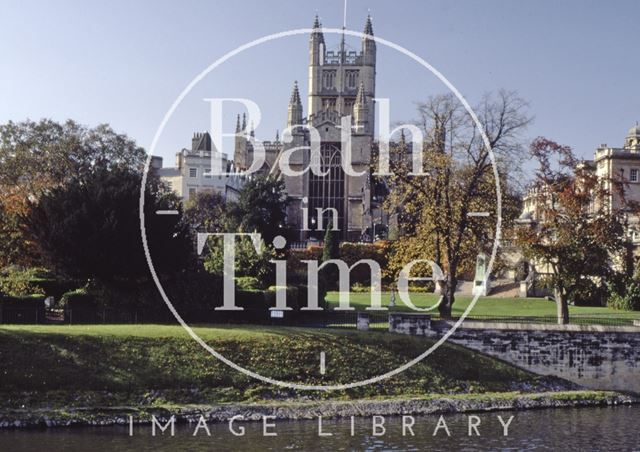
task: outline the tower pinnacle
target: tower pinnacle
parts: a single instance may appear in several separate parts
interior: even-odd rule
[[[288,116],[287,123],[288,127],[291,127],[302,124],[302,105],[297,82],[295,80],[294,84],[288,107]]]
[[[295,80],[294,85],[290,99],[290,104],[292,105],[296,105],[300,104],[301,106],[301,100],[298,87],[297,80],[296,82]]]
[[[364,34],[371,35],[372,37],[374,33],[373,32],[371,16],[369,15],[368,14],[366,21],[364,30]]]

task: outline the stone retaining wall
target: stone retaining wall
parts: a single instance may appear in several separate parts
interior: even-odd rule
[[[616,327],[581,325],[556,325],[514,324],[486,322],[464,322],[450,337],[449,341],[503,360],[524,369],[543,375],[553,375],[576,383],[588,388],[640,392],[640,327]],[[390,331],[405,334],[440,337],[450,329],[454,322],[432,322],[428,316],[413,314],[390,314]],[[425,329],[426,321],[431,326]]]

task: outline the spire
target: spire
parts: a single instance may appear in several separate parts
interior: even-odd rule
[[[295,80],[294,85],[290,99],[290,104],[293,105],[301,105],[301,100],[298,87],[297,80],[296,82]]]
[[[237,115],[236,129],[236,133],[240,132],[241,131],[240,118],[240,114]]]
[[[324,39],[322,31],[322,26],[320,22],[317,14],[316,14],[313,25],[312,31],[310,35],[309,47],[310,55],[310,65],[320,65],[324,52]]]
[[[246,129],[247,124],[246,121],[246,115],[247,114],[243,113],[242,118],[242,130],[245,131]]]
[[[367,19],[365,24],[364,33],[365,34],[373,36],[374,33],[373,32],[371,16],[369,15],[368,14]]]
[[[297,82],[295,80],[288,107],[288,118],[287,123],[288,127],[302,124],[302,105]]]
[[[324,43],[324,39],[322,29],[322,25],[317,14],[316,13],[314,20],[313,27],[313,31],[311,35],[312,40],[317,38],[318,43],[321,43],[320,42]]]
[[[375,67],[376,53],[376,46],[375,41],[373,37],[373,30],[371,17],[372,16],[368,15],[366,21],[364,29],[364,34],[362,37],[362,47],[363,59],[364,65],[371,66]]]
[[[250,128],[250,135],[251,137],[255,137],[255,133],[253,121],[251,121]]]
[[[279,131],[277,128],[276,132],[275,141],[276,143],[279,142]]]

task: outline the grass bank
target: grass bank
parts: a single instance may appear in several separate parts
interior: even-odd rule
[[[0,377],[0,409],[131,405],[206,404],[265,401],[329,399],[333,400],[384,397],[428,397],[434,394],[480,394],[511,391],[532,392],[567,388],[566,384],[553,379],[538,376],[499,361],[451,344],[445,344],[424,360],[403,373],[380,383],[339,392],[294,391],[258,381],[228,367],[196,344],[181,327],[160,325],[22,326],[0,326],[0,360],[3,364]],[[263,375],[281,380],[311,384],[334,384],[366,379],[391,370],[419,355],[433,343],[430,339],[384,333],[253,326],[231,327],[202,327],[193,328],[209,345],[233,361]],[[319,357],[322,350],[326,355],[326,375],[320,374]]]
[[[557,315],[555,302],[540,298],[502,298],[480,297],[469,315],[476,316],[515,317],[553,317]],[[640,311],[621,311],[606,307],[569,306],[570,316],[581,316],[628,319],[640,319]],[[433,306],[437,303],[439,296],[431,293],[410,293],[411,300],[418,308],[425,308]],[[370,293],[350,292],[351,305],[358,310],[363,310],[370,305]],[[466,310],[472,300],[470,296],[458,295],[453,306],[452,315],[459,316]],[[330,292],[327,296],[327,300],[330,306],[338,306],[339,292]],[[392,310],[410,311],[411,309],[404,305],[396,293],[396,305]],[[382,292],[382,305],[388,307],[390,296],[390,292]],[[437,315],[438,310],[434,309],[432,313]]]

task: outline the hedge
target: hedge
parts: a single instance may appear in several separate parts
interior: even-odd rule
[[[61,298],[61,304],[64,308],[69,309],[79,309],[96,308],[96,303],[95,298],[87,292],[85,288],[82,288],[64,293]]]

